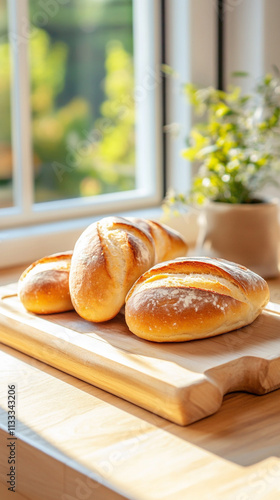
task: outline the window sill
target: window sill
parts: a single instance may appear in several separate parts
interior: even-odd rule
[[[44,224],[18,228],[13,228],[1,231],[0,240],[0,268],[6,268],[23,264],[28,264],[46,255],[73,249],[76,241],[85,228],[92,223],[103,217],[101,216],[96,216]],[[163,213],[161,207],[154,207],[143,209],[120,213],[119,216],[131,216],[156,219],[161,219],[164,223],[180,232],[192,247],[195,243],[197,235],[197,215],[190,213],[177,217],[163,218]]]

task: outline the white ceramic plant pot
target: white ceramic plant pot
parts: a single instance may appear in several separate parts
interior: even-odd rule
[[[278,275],[279,271],[279,233],[278,210],[278,202],[273,200],[268,202],[249,204],[231,204],[215,202],[209,203],[204,211],[200,220],[200,233],[198,247],[198,253],[214,257],[218,257],[242,264],[265,278],[274,277]]]

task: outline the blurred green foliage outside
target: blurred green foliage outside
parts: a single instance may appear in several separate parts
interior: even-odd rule
[[[67,43],[62,40],[58,40],[46,30],[37,28],[30,38],[30,66],[31,100],[35,197],[36,202],[101,194],[131,189],[135,188],[135,173],[134,96],[133,57],[120,40],[106,42],[105,68],[104,61],[99,60],[96,68],[88,53],[89,61],[83,51],[83,73],[88,65],[92,75],[87,82],[83,81],[82,75],[76,74],[71,75],[71,61],[72,53]],[[0,130],[0,152],[11,150],[10,98],[10,66],[9,43],[0,43],[0,107],[1,111]],[[4,162],[0,160],[0,183],[11,183],[12,169],[11,151]],[[77,93],[77,87],[69,91],[74,79],[92,93],[94,98],[89,95],[85,97],[85,92]],[[89,89],[94,77],[99,83],[98,88]],[[103,70],[106,78],[101,78]]]

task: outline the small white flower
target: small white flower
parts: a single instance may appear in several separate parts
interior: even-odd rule
[[[228,182],[230,179],[230,175],[226,174],[225,173],[222,177],[222,179],[224,182]]]
[[[209,178],[204,178],[202,182],[202,185],[205,187],[209,187],[211,184],[211,182]]]

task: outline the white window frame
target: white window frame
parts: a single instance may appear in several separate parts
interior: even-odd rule
[[[9,29],[12,59],[13,76],[12,81],[12,130],[14,158],[13,189],[14,206],[0,210],[0,227],[5,228],[53,221],[123,210],[140,208],[151,205],[158,205],[162,199],[161,132],[162,125],[160,112],[161,92],[160,65],[160,31],[158,26],[160,1],[156,0],[151,10],[151,0],[133,0],[134,40],[135,84],[135,103],[137,120],[136,127],[136,189],[129,191],[34,204],[33,195],[33,175],[29,73],[28,56],[29,42],[33,29],[29,22],[28,0],[8,0],[9,14]],[[64,1],[56,0],[58,5],[63,8]]]
[[[250,93],[255,87],[256,83],[266,72],[271,73],[273,65],[280,66],[279,48],[280,38],[279,26],[280,4],[278,0],[247,0],[244,2],[241,0],[235,0],[235,2],[229,2],[225,4],[224,12],[225,32],[225,81],[226,85],[239,85],[242,89],[244,93]],[[248,73],[248,78],[232,78],[232,73],[237,71],[244,71]]]
[[[139,188],[136,200],[136,191],[107,196],[103,194],[103,202],[97,205],[97,197],[89,204],[89,199],[71,200],[65,203],[59,202],[37,205],[31,214],[27,209],[19,224],[19,214],[9,212],[3,224],[4,230],[0,231],[0,267],[10,266],[34,260],[48,254],[73,248],[76,240],[87,225],[107,214],[130,215],[156,218],[161,215],[162,187],[163,183],[162,132],[162,80],[160,60],[161,48],[161,0],[134,0],[135,30],[135,51],[140,57],[135,68],[136,80],[140,97],[144,92],[149,97],[144,104],[140,98],[136,104],[139,113],[143,113],[144,120],[137,123],[138,148],[139,154],[137,161],[139,175],[137,179]],[[203,85],[215,83],[216,59],[215,34],[217,14],[214,3],[207,0],[165,0],[166,8],[165,14],[166,60],[181,76],[181,83],[167,80],[167,110],[166,123],[179,122],[182,126],[182,133],[175,141],[167,135],[167,186],[182,191],[187,191],[190,185],[191,174],[187,162],[180,157],[180,152],[184,145],[184,141],[191,125],[192,117],[191,111],[187,106],[180,87],[182,82],[190,81]],[[17,156],[17,165],[26,163],[29,181],[25,199],[32,200],[33,181],[31,167],[31,148],[24,150],[26,142],[21,149],[24,153],[24,158]],[[30,112],[27,98],[24,105],[18,117],[18,130],[14,132],[18,141],[22,140],[20,133],[20,122],[26,127],[25,114]],[[12,9],[21,4],[22,16],[27,7],[27,0],[9,0]],[[153,148],[153,154],[149,154],[141,144],[141,137],[148,137]],[[27,76],[24,85],[14,89],[13,93],[26,92],[29,85]],[[148,48],[150,64],[145,63],[143,56],[143,47],[145,43]],[[23,180],[19,172],[15,172],[16,185],[19,190]],[[148,174],[143,174],[142,165],[149,165]],[[146,192],[149,185],[155,186],[153,193]],[[153,111],[153,119],[149,120],[149,106]],[[21,65],[27,55],[27,50],[25,45],[25,56],[21,55]],[[203,12],[203,25],[201,28],[201,12]],[[200,37],[202,27],[205,37]],[[25,37],[28,32],[25,21]],[[20,29],[19,22],[15,29]],[[13,96],[14,103],[18,97]],[[60,207],[59,216],[56,212]],[[153,7],[151,16],[151,3]]]
[[[177,72],[177,77],[167,79],[167,124],[179,124],[179,128],[175,127],[175,134],[167,132],[167,188],[186,194],[190,188],[192,176],[191,163],[182,157],[181,152],[186,146],[186,138],[194,120],[192,109],[188,104],[182,90],[183,83],[190,82],[200,86],[216,85],[217,67],[217,0],[166,0],[166,18],[167,22],[166,31],[167,38],[166,49],[166,62]]]

